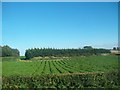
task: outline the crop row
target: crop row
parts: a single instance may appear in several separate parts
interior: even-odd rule
[[[29,61],[31,60],[25,61],[26,60],[16,61],[6,61],[2,62],[2,71],[3,69],[2,75],[5,76],[17,76],[15,75],[24,76],[31,76],[51,74],[57,74],[72,73],[76,73],[93,72],[103,72],[114,71],[118,69],[118,57],[114,56],[94,56],[90,57],[75,57],[68,59],[51,60],[33,60]]]
[[[81,70],[77,70],[79,69],[75,67],[71,65],[70,65],[66,62],[62,61],[64,60],[58,61],[54,61],[50,60],[52,61],[39,61],[39,62],[34,65],[36,66],[32,66],[33,68],[34,69],[35,69],[33,73],[32,74],[32,75],[36,75],[37,72],[39,75],[48,74],[53,74],[66,73],[71,73],[78,72]]]

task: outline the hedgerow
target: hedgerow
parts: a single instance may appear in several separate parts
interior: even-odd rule
[[[30,77],[17,76],[3,77],[3,82],[2,87],[5,88],[58,88],[56,89],[61,88],[68,88],[66,89],[73,88],[120,88],[119,78],[120,74],[117,72],[110,72],[108,73],[85,73],[67,74],[51,75],[32,76]]]

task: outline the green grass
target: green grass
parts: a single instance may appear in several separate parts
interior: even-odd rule
[[[6,57],[2,58],[2,75],[5,76],[32,76],[52,74],[59,74],[78,73],[95,72],[102,72],[117,71],[118,67],[118,56],[112,55],[108,55],[110,56],[96,56],[80,57],[72,57],[68,59],[54,60],[35,60],[35,59],[30,62],[29,62],[30,60],[26,61],[28,62],[21,61],[19,61],[19,58]]]
[[[19,57],[0,57],[1,60],[2,58],[2,61],[16,61],[21,58]]]

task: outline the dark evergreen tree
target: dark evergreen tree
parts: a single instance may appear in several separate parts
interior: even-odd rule
[[[116,47],[113,47],[113,50],[117,50]]]
[[[80,49],[58,49],[52,48],[54,49],[50,48],[43,48],[39,49],[39,48],[30,49],[26,50],[25,54],[26,58],[26,59],[30,59],[31,58],[41,56],[42,57],[49,56],[49,57],[53,56],[57,57],[61,57],[65,56],[66,57],[78,56],[85,55],[83,56],[93,55],[97,55],[103,53],[110,53],[110,50],[106,49],[95,49],[91,47],[86,47],[83,49],[78,48]]]

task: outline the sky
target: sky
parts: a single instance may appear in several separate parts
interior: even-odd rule
[[[2,5],[2,45],[9,45],[10,47],[19,49],[20,53],[20,55],[24,55],[26,49],[31,48],[37,47],[40,48],[46,47],[47,48],[81,48],[87,45],[94,46],[92,47],[99,48],[104,48],[108,49],[112,48],[117,45],[118,41],[118,6],[117,2],[3,2]]]

